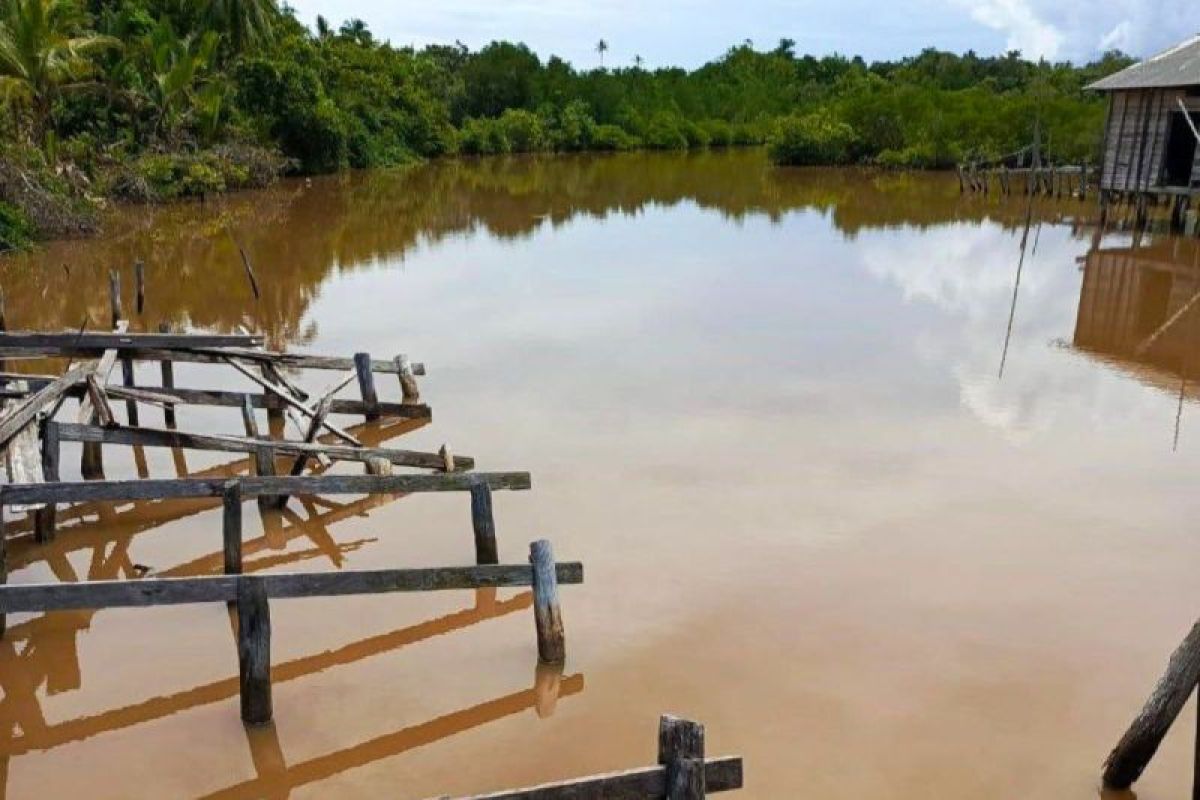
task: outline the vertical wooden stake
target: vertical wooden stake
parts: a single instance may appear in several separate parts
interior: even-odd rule
[[[261,477],[272,476],[276,474],[274,455],[274,449],[266,444],[254,448],[255,473]],[[243,397],[242,412],[246,437],[262,440],[254,412],[250,395],[246,393]],[[258,495],[258,502],[259,508],[264,511],[279,507],[279,497],[272,495]]]
[[[369,354],[360,352],[355,354],[353,358],[361,396],[365,409],[365,418],[369,421],[377,420],[380,416],[378,409],[378,399],[372,371],[371,358]]]
[[[449,473],[455,472],[455,464],[452,450],[448,444],[443,444],[438,452],[442,459],[443,463],[443,471]]]
[[[489,486],[480,479],[472,483],[470,491],[471,499],[471,510],[476,552],[476,563],[480,565],[491,564],[499,564],[491,491]]]
[[[140,316],[143,314],[145,302],[145,266],[142,260],[138,259],[134,264],[136,293],[136,313]]]
[[[705,797],[704,752],[704,728],[701,724],[669,715],[660,717],[658,762],[667,769],[666,796],[667,800],[700,800]]]
[[[44,481],[56,483],[59,479],[60,436],[58,424],[50,420],[43,420],[41,424],[41,446]],[[56,534],[57,508],[55,503],[49,502],[35,512],[35,542],[45,543],[53,540]]]
[[[131,387],[135,385],[134,372],[134,365],[132,359],[122,359],[121,364],[122,368],[123,384],[127,387]],[[126,412],[128,425],[135,427],[139,425],[139,418],[137,402],[131,399],[126,399]]]
[[[1192,800],[1200,800],[1200,685],[1197,688],[1197,710],[1196,727],[1194,744],[1193,777]]]
[[[556,570],[551,544],[546,540],[538,540],[530,544],[530,560],[533,571],[534,612],[539,656],[543,662],[554,664],[565,662],[565,640],[563,623],[558,599]]]
[[[7,528],[5,520],[6,510],[4,494],[4,490],[0,487],[0,584],[7,584],[8,575],[7,558]],[[0,611],[0,639],[6,631],[6,614]]]
[[[224,569],[225,574],[242,574],[242,498],[240,482],[234,479],[225,482],[223,489],[223,523]]]
[[[397,367],[398,375],[402,391],[402,402],[410,404],[418,403],[420,399],[418,386],[407,355],[401,354],[396,356],[394,360]]]
[[[239,670],[242,720],[248,725],[260,725],[268,723],[272,720],[272,708],[270,666],[270,648],[271,630],[269,604],[263,579],[256,576],[242,576],[238,579],[237,602]]]
[[[165,359],[160,362],[162,388],[171,389],[175,388],[173,369],[173,362],[169,359]],[[164,416],[164,424],[169,428],[175,428],[177,424],[175,405],[166,405],[163,410]],[[169,333],[171,328],[170,323],[162,322],[159,326],[159,333]]]
[[[3,287],[0,287],[0,332],[7,332],[7,327],[5,297]],[[7,361],[0,358],[0,370],[7,370]],[[1,385],[7,382],[0,382]]]
[[[110,270],[109,274],[110,292],[110,304],[112,323],[112,327],[115,329],[119,323],[124,319],[121,295],[121,279],[119,273],[115,270]]]

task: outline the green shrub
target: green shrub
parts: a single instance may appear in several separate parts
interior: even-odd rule
[[[464,122],[460,131],[459,140],[459,151],[465,154],[474,155],[502,154],[510,152],[511,146],[497,120],[485,118],[468,118]]]
[[[542,121],[538,115],[523,109],[508,109],[500,117],[496,123],[509,145],[511,152],[529,153],[546,149],[549,143]]]
[[[566,105],[559,116],[557,125],[553,132],[552,138],[554,149],[568,151],[579,151],[591,147],[596,128],[596,124],[590,113],[587,103],[581,100],[574,100]]]
[[[784,165],[823,165],[847,163],[850,159],[857,137],[853,128],[836,117],[825,108],[802,116],[792,116],[781,119],[769,141],[769,154],[774,163]]]
[[[623,129],[615,125],[605,124],[596,126],[592,133],[591,142],[591,148],[598,151],[619,151],[630,150],[637,146],[638,142]]]
[[[710,119],[699,123],[709,139],[709,145],[713,147],[726,147],[732,145],[734,135],[732,126],[727,121],[716,119]]]
[[[704,148],[709,146],[711,138],[707,131],[700,125],[689,120],[683,120],[680,125],[681,132],[683,133],[689,148]]]
[[[21,209],[14,205],[4,202],[0,202],[0,252],[25,248],[33,241],[36,232],[33,223]]]
[[[688,139],[682,128],[682,121],[677,115],[661,112],[654,115],[647,124],[643,137],[643,142],[646,147],[654,149],[688,149]]]

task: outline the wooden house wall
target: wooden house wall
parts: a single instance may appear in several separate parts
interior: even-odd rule
[[[1108,119],[1102,168],[1101,187],[1106,190],[1123,191],[1146,191],[1160,185],[1171,115],[1178,110],[1177,99],[1184,95],[1180,89],[1123,90],[1110,95],[1111,108]],[[1200,167],[1200,148],[1198,148],[1197,167]]]

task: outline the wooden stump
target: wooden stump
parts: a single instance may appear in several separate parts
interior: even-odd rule
[[[475,481],[471,487],[471,508],[477,564],[499,564],[491,489],[481,481]]]
[[[353,356],[356,374],[361,396],[365,409],[364,417],[368,421],[378,420],[380,416],[378,409],[378,398],[374,382],[371,357],[369,353],[361,352]]]

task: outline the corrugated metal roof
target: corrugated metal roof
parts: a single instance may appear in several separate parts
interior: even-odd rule
[[[1128,89],[1161,88],[1200,85],[1200,36],[1195,36],[1170,49],[1094,83],[1085,88],[1101,91],[1111,91]]]

